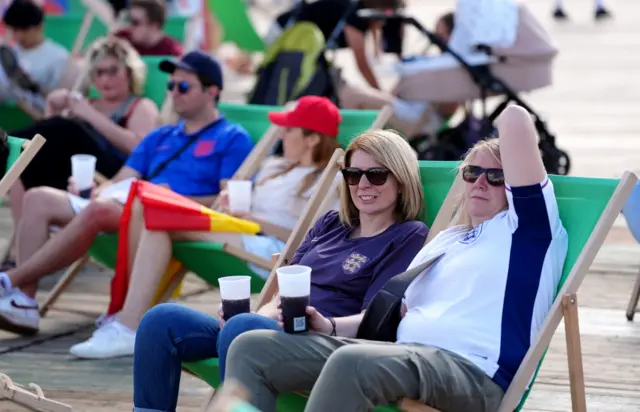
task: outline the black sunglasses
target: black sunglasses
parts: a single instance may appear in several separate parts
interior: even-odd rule
[[[186,82],[187,81],[176,82],[172,80],[170,80],[167,85],[167,89],[172,92],[177,86],[177,90],[180,94],[184,94],[188,93],[188,92],[191,87],[190,83]]]
[[[362,175],[366,175],[367,180],[373,185],[378,186],[384,185],[386,182],[390,173],[390,170],[385,168],[379,167],[371,168],[367,170],[363,170],[358,168],[349,167],[340,169],[346,182],[349,185],[358,185],[361,179]]]
[[[482,174],[486,174],[486,178],[488,183],[493,186],[503,186],[505,182],[503,169],[497,168],[484,168],[477,166],[472,165],[468,165],[463,168],[462,172],[462,176],[463,180],[469,183],[475,183]]]

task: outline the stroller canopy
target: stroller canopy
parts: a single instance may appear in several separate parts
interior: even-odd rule
[[[489,65],[494,76],[499,78],[515,92],[529,91],[548,86],[552,83],[552,62],[558,51],[547,32],[523,4],[516,3],[512,0],[458,0],[455,15],[455,26],[447,49],[439,56],[432,56],[400,63],[398,67],[399,78],[398,95],[401,99],[434,102],[461,102],[481,97],[480,88],[474,82],[468,71],[448,50],[456,52],[467,66]],[[492,56],[476,49],[480,45],[491,47]]]
[[[510,0],[457,0],[455,12],[455,27],[450,39],[449,47],[463,56],[474,52],[477,45],[484,45],[492,47],[507,48],[512,46],[516,40],[518,24],[518,8],[516,3]]]

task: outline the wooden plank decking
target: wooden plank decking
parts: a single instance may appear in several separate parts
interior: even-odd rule
[[[549,27],[560,48],[553,87],[532,93],[526,100],[549,121],[549,126],[558,136],[558,144],[572,155],[574,175],[619,177],[625,169],[640,170],[640,102],[640,81],[637,76],[640,57],[640,3],[633,0],[608,1],[616,19],[600,24],[593,23],[592,2],[585,0],[566,0],[567,8],[573,22],[561,25],[554,24],[549,17],[553,0],[529,0],[528,4],[537,16]],[[33,382],[41,385],[48,397],[71,404],[76,411],[124,411],[132,408],[132,358],[101,361],[80,361],[72,359],[66,352],[71,345],[87,338],[93,330],[93,321],[106,307],[110,273],[90,265],[42,322],[40,335],[33,338],[22,338],[0,331],[0,372],[7,373],[19,384]],[[640,250],[620,218],[579,291],[580,321],[589,410],[600,412],[640,412],[640,321],[627,322],[624,312],[634,277],[640,267]],[[570,400],[563,327],[559,327],[525,410],[533,412],[570,411]],[[195,277],[187,277],[185,304],[213,314],[219,297]],[[179,411],[197,411],[208,387],[193,377],[183,374],[179,405]],[[453,6],[454,0],[409,0],[410,7],[425,24],[430,24],[442,12]],[[225,99],[241,100],[248,83],[248,79],[227,74]],[[353,63],[347,55],[340,53],[338,59],[349,79],[359,82]],[[7,209],[0,209],[0,238],[7,240],[11,226]],[[418,51],[424,42],[413,32],[407,48]],[[40,299],[44,298],[57,276],[42,281]],[[0,400],[0,411],[16,411],[24,409]],[[267,23],[263,16],[257,18],[259,29],[263,30]],[[382,83],[392,84],[394,80],[387,75]]]

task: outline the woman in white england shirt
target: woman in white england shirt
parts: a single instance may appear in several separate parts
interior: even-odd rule
[[[460,169],[466,184],[454,226],[442,232],[420,251],[409,268],[443,253],[443,257],[427,272],[420,274],[408,288],[396,343],[354,340],[363,314],[330,320],[308,307],[313,333],[301,336],[264,330],[247,332],[234,339],[228,352],[226,379],[236,380],[248,390],[251,403],[263,412],[275,411],[277,393],[312,390],[305,411],[372,411],[376,405],[385,405],[407,397],[446,412],[495,411],[551,306],[562,271],[568,245],[567,234],[560,220],[553,187],[546,173],[537,146],[538,138],[531,116],[520,106],[508,106],[497,120],[500,138],[481,142],[469,152]]]

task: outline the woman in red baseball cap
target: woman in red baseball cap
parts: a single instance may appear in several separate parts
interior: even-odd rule
[[[136,329],[140,320],[153,301],[155,292],[172,255],[171,240],[198,240],[233,245],[270,261],[272,253],[280,253],[314,190],[315,185],[338,145],[337,137],[341,118],[339,110],[331,101],[324,97],[308,96],[299,99],[294,109],[290,111],[269,113],[270,120],[275,124],[282,127],[283,156],[271,156],[264,161],[256,176],[253,187],[249,214],[231,213],[229,206],[228,192],[224,190],[219,194],[220,207],[227,213],[260,223],[263,233],[259,235],[215,232],[164,232],[143,230],[135,255],[128,258],[133,262],[130,285],[144,284],[144,288],[135,287],[129,289],[122,309],[116,314],[100,321],[99,329],[109,328],[112,333],[96,333],[87,341],[74,345],[70,350],[71,354],[83,358],[108,358],[133,354]],[[258,275],[266,279],[270,271],[249,263],[250,268]],[[132,215],[130,224],[144,227],[142,213]],[[335,207],[338,208],[339,194],[335,190]]]

